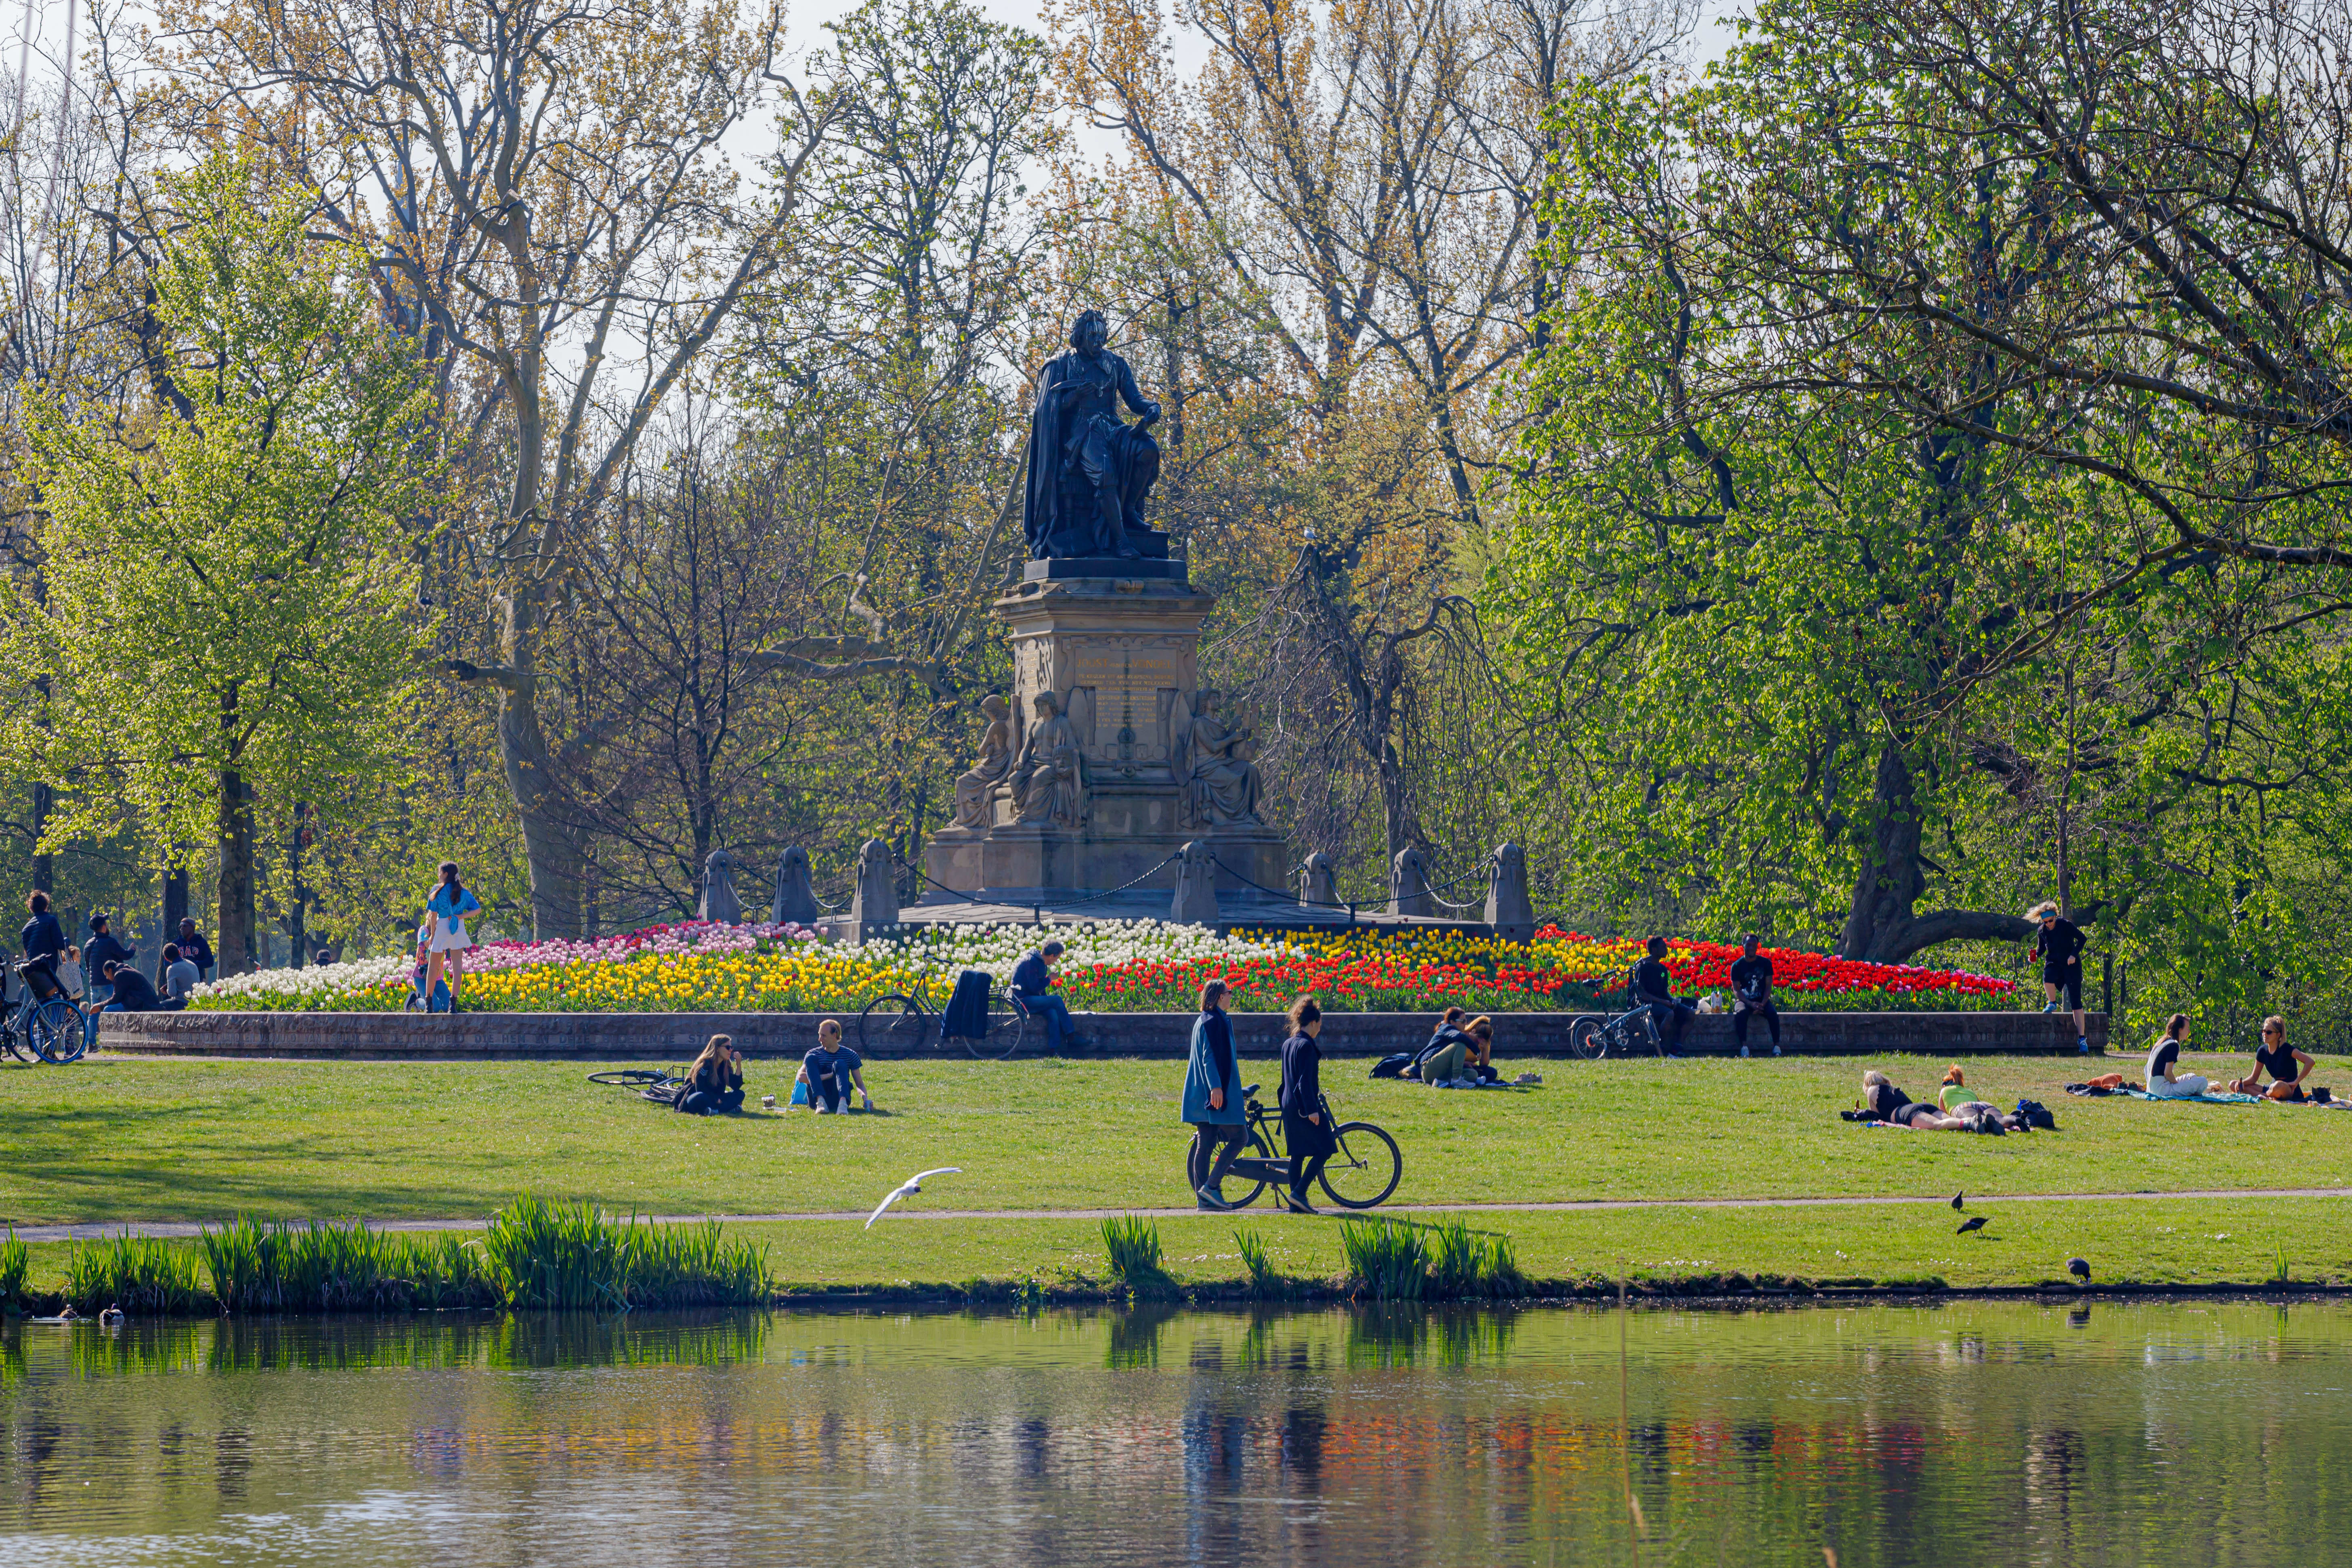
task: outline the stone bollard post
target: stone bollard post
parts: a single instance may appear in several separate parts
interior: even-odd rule
[[[1398,853],[1392,863],[1390,886],[1391,893],[1387,912],[1392,916],[1433,917],[1437,911],[1429,887],[1426,863],[1417,848],[1409,846]]]
[[[812,927],[824,915],[813,891],[812,866],[807,851],[798,845],[786,847],[779,866],[771,911],[772,922],[778,924],[791,923]]]
[[[1171,921],[1178,924],[1216,925],[1221,918],[1215,882],[1216,866],[1213,846],[1202,840],[1189,841],[1181,851],[1176,885],[1171,901]]]
[[[1514,843],[1507,840],[1495,849],[1490,860],[1490,880],[1485,912],[1486,921],[1497,939],[1517,942],[1531,940],[1535,931],[1535,919],[1528,886],[1527,868],[1524,852]]]
[[[868,940],[900,923],[896,868],[889,844],[877,838],[866,840],[858,852],[856,890],[848,920],[850,940],[859,942]]]
[[[731,856],[722,848],[713,848],[707,857],[701,895],[698,907],[698,920],[731,924],[742,923],[743,912],[740,899],[733,886]]]
[[[1318,851],[1307,856],[1301,870],[1302,889],[1300,902],[1307,906],[1344,907],[1336,890],[1336,865],[1329,856]]]

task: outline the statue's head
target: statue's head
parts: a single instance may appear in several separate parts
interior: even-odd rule
[[[1108,321],[1100,310],[1090,309],[1080,313],[1070,329],[1069,341],[1073,347],[1086,353],[1099,351],[1108,341]]]
[[[1055,717],[1058,710],[1057,700],[1051,694],[1040,692],[1034,698],[1032,705],[1038,719],[1045,719]]]
[[[1004,699],[996,693],[984,697],[981,705],[982,712],[992,720],[1001,720],[1008,716],[1010,710]]]

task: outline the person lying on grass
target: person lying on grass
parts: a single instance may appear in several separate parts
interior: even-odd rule
[[[876,1108],[862,1079],[862,1058],[843,1043],[842,1025],[829,1017],[819,1024],[819,1045],[804,1055],[795,1078],[795,1084],[806,1083],[810,1106],[816,1114],[848,1113],[853,1085],[868,1112]]]
[[[1864,1107],[1871,1118],[1892,1125],[1909,1127],[1918,1130],[1970,1131],[1973,1125],[1971,1119],[1946,1112],[1936,1105],[1913,1100],[1880,1072],[1873,1068],[1864,1074]]]
[[[673,1102],[675,1110],[687,1114],[707,1115],[740,1110],[743,1100],[741,1054],[734,1049],[730,1036],[720,1034],[712,1036],[687,1074],[684,1084]]]
[[[2153,1098],[2191,1098],[2205,1094],[2210,1085],[2202,1075],[2179,1073],[2178,1067],[2180,1052],[2188,1045],[2189,1031],[2187,1015],[2175,1013],[2151,1047],[2146,1065],[2146,1090]]]
[[[2277,1101],[2300,1101],[2306,1098],[2302,1079],[2316,1065],[2313,1058],[2287,1045],[2283,1017],[2273,1015],[2263,1021],[2253,1072],[2228,1085],[2234,1093],[2260,1094]],[[2274,1080],[2266,1090],[2261,1082],[2265,1072]]]

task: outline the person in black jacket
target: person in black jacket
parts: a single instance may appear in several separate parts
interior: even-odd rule
[[[1735,997],[1732,1025],[1736,1043],[1744,1052],[1751,1019],[1759,1015],[1765,1019],[1776,1056],[1780,1051],[1780,1035],[1777,1011],[1771,998],[1773,973],[1770,960],[1759,952],[1759,937],[1751,931],[1743,940],[1743,956],[1729,966],[1728,977]]]
[[[46,891],[34,890],[28,900],[29,919],[22,929],[19,939],[26,958],[63,956],[68,945],[63,932],[61,924],[51,909],[49,896]]]
[[[1282,1047],[1282,1068],[1279,1093],[1285,1143],[1294,1171],[1286,1205],[1294,1213],[1310,1215],[1317,1213],[1307,1198],[1307,1192],[1338,1146],[1323,1108],[1319,1079],[1321,1012],[1312,995],[1301,995],[1289,1009],[1292,1032]]]
[[[163,1000],[156,992],[152,983],[130,961],[109,960],[100,971],[111,989],[111,999],[103,1005],[101,1012],[138,1013],[182,1010],[184,1006],[184,999]]]
[[[2084,1005],[2081,956],[2088,941],[2079,927],[2061,918],[2057,904],[2046,901],[2035,909],[2030,918],[2039,922],[2033,951],[2041,960],[2046,998],[2045,1014],[2058,1011],[2063,990],[2077,1031],[2078,1051],[2088,1053],[2085,1009]]]
[[[1669,1055],[1680,1055],[1680,1045],[1690,1019],[1696,1014],[1695,1003],[1675,997],[1672,992],[1673,979],[1664,961],[1668,949],[1664,938],[1654,934],[1645,940],[1645,956],[1633,966],[1630,977],[1630,1008],[1647,1008],[1664,1050]]]
[[[196,965],[201,980],[210,980],[216,962],[215,955],[192,918],[183,918],[180,921],[177,934],[173,941],[180,950],[182,958]]]
[[[685,1082],[673,1102],[674,1110],[688,1114],[706,1115],[740,1110],[744,1099],[740,1053],[735,1050],[730,1035],[713,1035],[688,1073]]]

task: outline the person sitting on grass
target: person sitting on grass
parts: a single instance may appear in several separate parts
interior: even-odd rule
[[[1491,1064],[1494,1026],[1490,1017],[1480,1016],[1471,1020],[1466,1028],[1469,1043],[1468,1058],[1465,1061],[1466,1076],[1482,1084],[1499,1082],[1499,1072]]]
[[[1695,1003],[1674,996],[1672,974],[1664,962],[1669,947],[1663,936],[1653,934],[1645,940],[1645,955],[1632,967],[1629,984],[1629,1010],[1647,1009],[1664,1054],[1681,1056],[1681,1044],[1690,1019],[1697,1016]]]
[[[2303,1077],[2316,1065],[2313,1058],[2287,1045],[2283,1016],[2273,1016],[2264,1019],[2261,1031],[2262,1042],[2255,1054],[2255,1067],[2252,1073],[2229,1084],[2232,1092],[2263,1095],[2276,1101],[2302,1101],[2305,1097]],[[2262,1086],[2262,1078],[2266,1071],[2274,1081],[2266,1089]]]
[[[1462,1026],[1466,1016],[1459,1006],[1447,1007],[1431,1038],[1401,1076],[1417,1079],[1428,1087],[1451,1087],[1470,1058],[1473,1040]]]
[[[141,1013],[180,1010],[185,1006],[184,998],[166,1001],[158,994],[151,982],[130,963],[110,959],[104,965],[105,977],[111,987],[111,995],[101,1010],[108,1013]]]
[[[673,1102],[675,1110],[688,1114],[707,1115],[740,1110],[744,1097],[740,1053],[734,1049],[730,1036],[720,1034],[712,1036],[687,1074],[684,1084]]]
[[[2151,1047],[2146,1065],[2146,1090],[2152,1098],[2192,1098],[2205,1094],[2210,1085],[2202,1075],[2180,1073],[2178,1068],[2179,1054],[2189,1042],[2189,1022],[2186,1014],[2175,1013]]]
[[[828,1018],[820,1022],[818,1045],[804,1055],[795,1077],[795,1085],[805,1083],[810,1108],[817,1114],[848,1113],[853,1086],[868,1112],[876,1109],[862,1079],[862,1058],[844,1043],[842,1026],[836,1019]]]
[[[1064,1046],[1081,1049],[1091,1042],[1076,1034],[1066,1001],[1049,991],[1054,983],[1053,967],[1066,951],[1063,942],[1049,940],[1018,962],[1007,984],[1008,994],[1023,1011],[1045,1022],[1046,1051],[1057,1055]]]
[[[1884,1074],[1874,1069],[1865,1072],[1863,1080],[1867,1118],[1890,1124],[1922,1130],[1969,1131],[1972,1124],[1969,1119],[1944,1112],[1937,1105],[1915,1101],[1890,1082]]]

